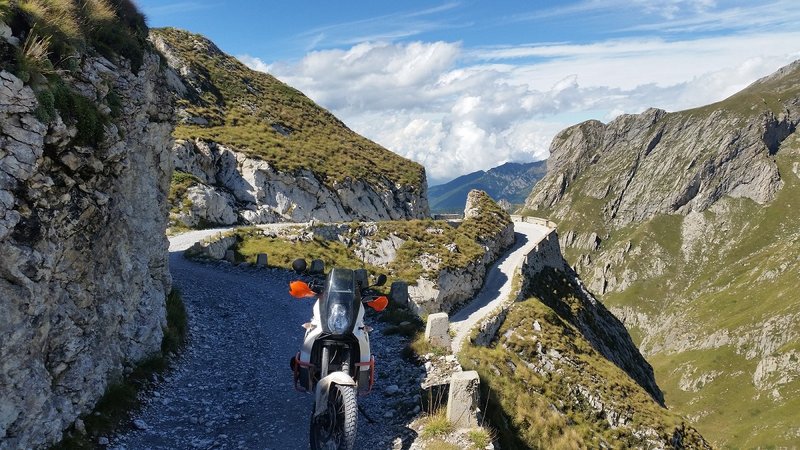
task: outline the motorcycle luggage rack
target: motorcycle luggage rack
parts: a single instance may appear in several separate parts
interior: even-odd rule
[[[302,392],[309,392],[310,388],[314,384],[312,377],[316,370],[315,364],[302,362],[300,358],[300,352],[298,352],[294,359],[293,371],[294,385],[295,390]],[[306,373],[308,377],[307,383],[306,385],[310,387],[306,388],[300,381],[300,373],[301,367],[307,369]]]
[[[358,370],[357,372],[359,375],[359,383],[360,381],[361,367],[369,367],[369,381],[368,388],[365,390],[359,389],[359,395],[366,395],[370,393],[373,387],[374,381],[375,359],[372,355],[369,362],[360,362],[354,363]]]
[[[294,389],[300,392],[309,392],[310,387],[314,385],[313,375],[316,371],[316,366],[312,363],[305,363],[300,360],[300,353],[298,352],[294,359],[293,371]],[[354,364],[356,367],[360,382],[361,367],[369,367],[369,373],[368,386],[366,390],[359,389],[358,392],[361,396],[371,393],[374,384],[375,364],[375,359],[372,355],[369,362],[358,362]],[[300,382],[301,372],[301,368],[305,368],[308,378],[307,383],[308,389]]]

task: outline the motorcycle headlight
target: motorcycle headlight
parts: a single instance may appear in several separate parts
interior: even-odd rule
[[[336,334],[343,334],[347,332],[350,324],[345,306],[340,304],[333,304],[330,310],[327,324],[330,331]]]

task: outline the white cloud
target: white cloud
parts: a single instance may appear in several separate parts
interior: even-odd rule
[[[621,113],[637,113],[651,106],[674,110],[702,105],[725,98],[755,80],[800,57],[800,31],[705,38],[672,42],[659,39],[619,39],[583,45],[553,44],[465,50],[459,42],[361,43],[344,50],[313,51],[296,63],[279,62],[268,65],[254,57],[240,57],[249,67],[267,71],[300,90],[338,116],[354,130],[396,152],[426,165],[431,185],[477,170],[486,169],[510,161],[528,161],[547,158],[550,139],[561,128],[589,118],[607,121]]]

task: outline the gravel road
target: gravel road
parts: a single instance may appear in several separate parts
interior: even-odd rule
[[[300,346],[303,334],[302,324],[310,319],[312,304],[311,300],[295,300],[288,295],[288,282],[297,276],[286,270],[234,266],[227,263],[199,263],[184,259],[180,251],[198,240],[222,230],[206,230],[170,237],[170,268],[174,286],[181,290],[188,311],[190,327],[188,346],[173,364],[174,368],[149,392],[142,408],[133,416],[131,429],[111,438],[109,447],[117,449],[308,449],[308,426],[313,396],[294,391],[288,361]],[[416,434],[404,426],[419,409],[418,383],[425,370],[402,358],[401,353],[407,339],[397,335],[382,335],[383,323],[367,320],[375,329],[371,335],[373,351],[377,362],[375,387],[370,395],[357,399],[365,411],[377,423],[371,424],[359,413],[357,447],[362,448],[407,448]]]
[[[487,277],[481,290],[474,300],[450,317],[450,330],[456,334],[452,342],[453,353],[458,354],[471,329],[482,319],[500,305],[511,293],[513,274],[517,267],[521,266],[526,255],[546,236],[550,229],[544,226],[522,222],[514,222],[515,244],[504,255],[499,258],[487,272]]]

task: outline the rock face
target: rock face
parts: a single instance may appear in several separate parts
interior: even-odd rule
[[[651,395],[656,402],[664,406],[664,397],[656,382],[651,365],[642,356],[624,325],[596,299],[592,293],[587,290],[578,276],[562,258],[557,233],[554,231],[538,246],[535,253],[526,258],[521,270],[523,277],[522,291],[536,295],[547,306],[557,312],[581,332],[582,336],[592,347],[622,370]],[[557,295],[553,295],[553,285],[565,290]],[[559,286],[558,278],[565,286]]]
[[[723,101],[697,109],[672,113],[651,109],[639,115],[624,115],[606,125],[592,120],[564,130],[553,140],[547,175],[532,191],[526,206],[559,223],[562,244],[572,265],[586,283],[637,337],[643,353],[649,357],[665,391],[684,391],[672,407],[691,418],[699,428],[726,429],[725,435],[704,434],[717,445],[766,446],[797,442],[799,413],[787,399],[800,387],[800,376],[791,364],[800,338],[800,303],[795,295],[800,268],[800,220],[795,203],[800,187],[795,169],[800,163],[800,137],[796,131],[800,118],[800,62],[796,62]],[[774,420],[758,415],[743,419],[732,412],[740,408],[769,412],[783,418]],[[737,399],[719,398],[718,392],[739,391]]]
[[[603,202],[601,213],[605,222],[616,228],[651,218],[658,214],[701,212],[724,196],[750,199],[760,204],[770,202],[781,185],[780,175],[771,157],[777,145],[793,131],[797,123],[800,104],[789,103],[785,112],[777,115],[769,111],[758,118],[743,117],[720,110],[704,115],[690,111],[668,115],[664,110],[650,109],[639,115],[623,115],[606,125],[596,121],[590,121],[564,130],[554,138],[546,176],[536,187],[526,202],[526,207],[535,210],[553,209],[556,217],[563,215],[569,208],[569,197],[576,195],[576,189],[569,189],[579,177],[590,175],[596,182],[579,187],[581,194]]]
[[[178,213],[173,218],[192,228],[203,221],[210,224],[228,225],[236,223],[251,224],[282,222],[305,222],[312,219],[327,222],[341,222],[355,220],[376,221],[426,217],[428,213],[425,185],[416,190],[408,186],[396,186],[387,178],[382,184],[372,184],[359,180],[347,179],[329,186],[313,170],[303,169],[293,173],[280,171],[266,161],[250,157],[225,145],[199,140],[178,140],[173,147],[175,169],[196,176],[203,184],[189,189],[188,198],[191,203],[190,211],[182,214]]]
[[[409,286],[409,294],[413,309],[420,313],[452,312],[453,308],[472,298],[480,289],[485,279],[487,267],[506,249],[514,243],[514,227],[509,215],[504,211],[484,191],[474,190],[468,194],[462,229],[473,235],[484,249],[483,256],[464,267],[441,267],[433,261],[435,278],[421,277],[417,280],[416,286]]]
[[[94,102],[101,115],[109,117],[98,145],[75,144],[82,128],[56,113],[48,120],[40,121],[39,101],[31,88],[9,72],[0,72],[0,306],[0,450],[39,447],[59,441],[61,432],[95,404],[113,376],[121,374],[125,366],[160,350],[165,316],[165,298],[172,282],[167,268],[166,199],[172,167],[171,155],[172,107],[162,83],[158,57],[147,53],[138,73],[100,57],[81,56],[77,69],[64,76],[64,84],[76,94]],[[109,113],[109,103],[119,106],[119,112]]]

